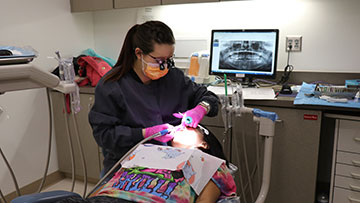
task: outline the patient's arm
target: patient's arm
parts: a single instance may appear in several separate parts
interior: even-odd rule
[[[212,180],[210,180],[206,185],[200,194],[196,201],[198,203],[206,202],[207,203],[213,202],[215,203],[219,197],[221,193],[221,191],[220,190]]]

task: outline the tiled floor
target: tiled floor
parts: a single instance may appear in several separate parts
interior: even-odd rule
[[[69,191],[71,190],[72,182],[72,180],[67,178],[65,179],[64,179],[55,184],[48,187],[44,188],[42,192],[58,190],[62,190]],[[84,183],[81,181],[75,181],[75,183],[74,192],[79,194],[82,195],[83,195],[84,189]],[[87,192],[88,192],[96,185],[92,183],[88,183],[87,186]]]

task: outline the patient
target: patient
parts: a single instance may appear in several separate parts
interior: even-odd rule
[[[214,174],[205,180],[203,189],[197,195],[190,182],[185,170],[152,169],[145,167],[122,168],[113,176],[111,180],[99,189],[89,198],[85,200],[77,199],[67,199],[59,202],[215,202],[220,199],[235,195],[236,189],[235,183],[226,165],[227,162],[221,163],[216,166]],[[170,149],[182,148],[191,149],[196,148],[206,153],[224,160],[226,160],[221,145],[214,135],[209,131],[201,126],[196,129],[190,128],[177,128],[174,138],[171,142],[172,146],[177,148]],[[168,168],[170,163],[163,162],[164,167]]]

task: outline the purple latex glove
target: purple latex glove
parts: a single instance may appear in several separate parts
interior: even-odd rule
[[[145,127],[144,137],[146,138],[150,136],[163,130],[168,129],[170,132],[173,127],[172,125],[165,123],[167,124],[163,124],[150,127],[146,128]],[[170,133],[169,133],[162,136],[154,138],[156,140],[162,142],[167,142],[173,139],[174,135]]]
[[[194,128],[196,128],[206,114],[207,113],[205,108],[200,105],[197,105],[196,107],[190,110],[189,110],[182,114],[178,113],[175,113],[172,115],[178,118],[182,118],[182,125]]]

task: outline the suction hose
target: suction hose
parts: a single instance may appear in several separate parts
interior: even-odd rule
[[[98,187],[108,176],[112,174],[114,170],[120,166],[123,160],[127,158],[138,146],[154,138],[167,134],[169,131],[166,129],[165,129],[146,138],[141,141],[129,150],[125,155],[121,157],[117,163],[104,175],[102,179],[100,179],[96,185],[94,187],[86,196],[87,199]]]
[[[38,193],[40,193],[45,183],[47,174],[48,172],[49,165],[51,152],[52,136],[52,113],[51,108],[50,93],[48,88],[46,88],[47,97],[49,112],[49,137],[48,148],[47,159],[45,167],[44,174],[42,180],[38,189]]]
[[[74,111],[72,111],[72,115],[75,131],[76,136],[78,144],[78,146],[80,150],[80,155],[82,162],[83,167],[84,183],[84,188],[83,197],[85,197],[87,188],[87,168],[85,160],[85,157],[79,134],[77,120]]]
[[[10,165],[3,152],[1,148],[0,149],[0,153],[3,158],[5,163],[8,168],[14,183],[16,190],[17,195],[20,196],[21,196],[20,190],[18,184],[14,173]]]
[[[75,191],[74,190],[75,182],[75,166],[74,151],[71,136],[69,128],[68,117],[68,115],[66,107],[66,96],[67,95],[63,94],[63,102],[65,117],[64,115],[66,131],[68,136],[68,140],[70,149],[70,155],[72,166],[71,164],[72,170],[72,181],[71,192]]]
[[[7,203],[7,202],[1,190],[0,191],[0,195],[1,199],[5,202],[3,203]]]

